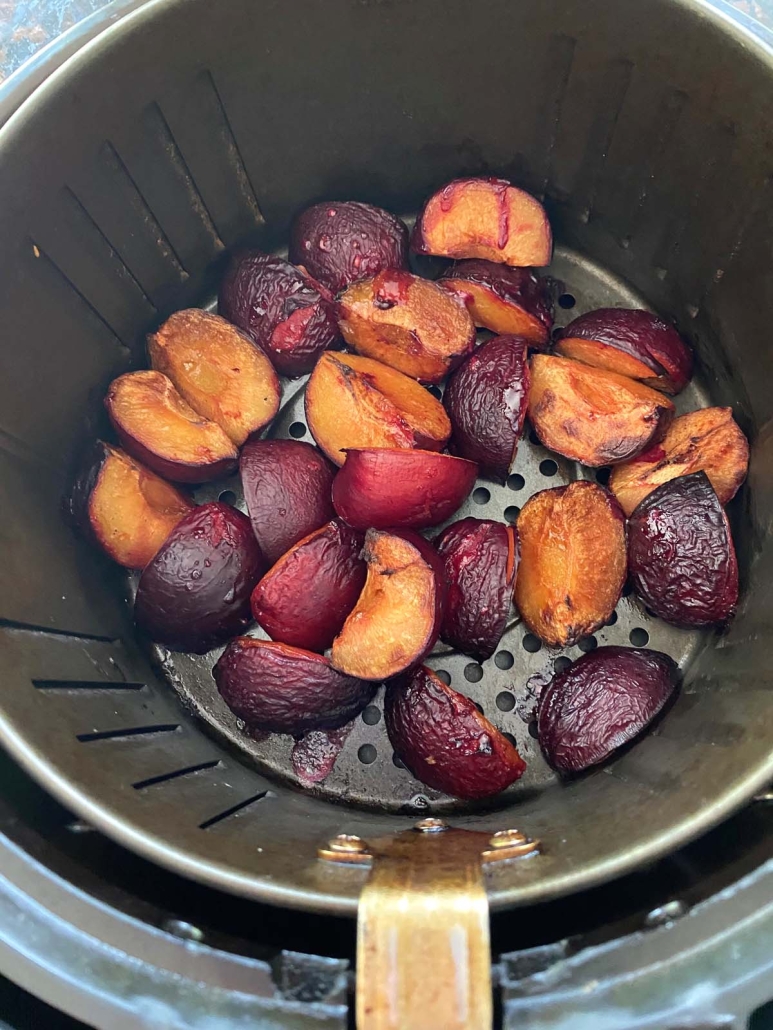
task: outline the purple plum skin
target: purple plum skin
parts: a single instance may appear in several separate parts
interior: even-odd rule
[[[540,695],[537,720],[538,738],[546,758],[555,769],[564,774],[577,774],[606,760],[619,748],[635,738],[647,727],[668,701],[678,684],[678,667],[669,656],[655,650],[605,646],[583,655],[563,671],[555,675]]]
[[[630,577],[636,592],[655,614],[674,625],[690,628],[724,624],[734,614],[739,592],[737,560],[727,517],[706,474],[702,471],[668,481],[647,495],[633,511],[628,524],[628,564]]]
[[[357,281],[369,278],[386,269],[406,269],[408,261],[408,230],[400,219],[381,208],[355,201],[319,203],[307,208],[296,217],[291,230],[289,257],[294,264],[304,266],[311,276],[335,294]]]
[[[251,622],[250,595],[265,569],[265,562],[247,516],[231,506],[218,502],[212,502],[197,507],[177,525],[154,558],[145,568],[140,578],[135,601],[135,620],[138,627],[154,641],[176,651],[204,654],[244,630]]]
[[[290,376],[297,376],[310,372],[321,352],[337,343],[339,335],[333,298],[326,289],[299,269],[281,258],[258,251],[249,251],[234,255],[221,282],[218,301],[218,313],[243,331],[266,353],[279,373]]]

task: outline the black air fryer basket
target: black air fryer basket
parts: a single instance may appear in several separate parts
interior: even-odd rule
[[[702,0],[477,0],[151,0],[94,39],[45,81],[0,128],[0,325],[0,480],[4,558],[0,571],[0,740],[25,769],[79,817],[141,856],[211,887],[281,906],[354,916],[367,870],[318,860],[318,848],[341,833],[371,840],[403,832],[428,815],[489,834],[514,826],[543,843],[539,857],[491,865],[487,873],[488,901],[496,909],[547,901],[598,885],[669,853],[733,813],[773,779],[773,723],[769,714],[769,626],[773,604],[773,436],[772,261],[773,63],[766,46]],[[650,616],[633,595],[622,598],[614,621],[581,645],[644,643],[673,655],[685,674],[680,697],[654,732],[601,771],[572,783],[558,783],[509,699],[555,660],[516,621],[495,656],[481,665],[440,646],[428,663],[480,704],[489,719],[515,738],[530,770],[493,808],[460,805],[430,791],[394,761],[381,717],[382,692],[350,734],[333,773],[315,791],[299,791],[290,760],[290,738],[254,742],[222,703],[211,677],[212,659],[141,648],[131,621],[132,581],[74,536],[61,515],[61,499],[82,444],[105,431],[102,398],[112,377],[144,363],[145,335],[175,309],[212,304],[227,253],[243,243],[281,252],[293,214],[306,203],[329,198],[367,200],[409,217],[430,192],[452,177],[501,174],[545,200],[558,245],[551,273],[564,284],[557,324],[598,306],[645,306],[671,316],[696,350],[699,369],[677,409],[728,404],[753,445],[749,480],[730,508],[743,585],[738,614],[724,634],[681,632]],[[531,493],[593,473],[552,455],[527,436],[506,486],[481,481],[462,513],[512,521]],[[309,440],[301,380],[284,382],[283,406],[271,434]],[[198,501],[227,496],[243,508],[238,476],[197,489]]]

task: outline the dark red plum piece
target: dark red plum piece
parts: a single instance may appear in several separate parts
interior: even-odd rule
[[[638,309],[604,308],[581,315],[562,330],[555,346],[555,352],[593,366],[640,380],[647,385],[670,394],[679,393],[688,383],[692,374],[693,360],[691,350],[675,329],[650,312]]]
[[[635,591],[655,614],[674,625],[690,628],[722,624],[734,614],[738,597],[738,567],[729,524],[723,508],[707,476],[702,471],[664,483],[646,496],[633,511],[628,524],[628,569]]]
[[[241,451],[240,470],[245,499],[254,532],[267,561],[272,565],[296,543],[335,517],[331,496],[334,469],[318,449],[305,442],[292,440],[261,440],[249,442]]]
[[[452,450],[459,456],[478,463],[483,471],[501,482],[507,477],[514,459],[527,412],[531,377],[527,356],[527,340],[517,336],[499,336],[489,341],[475,351],[451,376],[443,400],[452,425]]]
[[[331,645],[357,601],[365,582],[366,566],[360,555],[363,544],[363,536],[336,519],[317,530],[292,547],[264,576],[253,591],[251,602],[254,617],[272,639],[310,651],[323,651]]]
[[[516,749],[477,709],[471,700],[446,685],[428,668],[421,666],[387,686],[384,709],[385,721],[390,741],[397,755],[414,775],[429,787],[459,798],[474,800],[494,796],[520,778],[527,766]]]
[[[460,506],[473,487],[477,474],[477,465],[463,459],[431,451],[371,448],[348,450],[345,465],[338,471],[333,484],[333,503],[339,516],[354,528],[364,530],[371,527],[381,529],[393,527],[420,529],[438,525],[451,516]]]
[[[539,277],[530,268],[515,268],[483,260],[470,260],[456,263],[438,280],[438,284],[456,296],[465,304],[475,324],[503,335],[518,335],[526,339],[531,347],[542,349],[548,346],[553,320],[550,290],[545,279]]]
[[[256,250],[235,255],[228,266],[220,288],[218,303],[219,314],[249,335],[267,354],[277,371],[287,376],[297,376],[310,372],[320,354],[339,339],[334,300],[327,290],[302,271],[283,259]]]
[[[135,619],[137,626],[153,640],[172,650],[202,654],[224,643],[231,637],[243,631],[251,621],[250,595],[265,568],[265,562],[246,516],[231,506],[218,502],[211,502],[197,507],[179,523],[141,575],[135,601]]]
[[[326,657],[299,648],[249,637],[238,637],[229,644],[212,670],[218,690],[229,708],[250,727],[270,732],[298,735],[314,729],[335,729],[350,721],[369,703],[378,686],[335,671]]]
[[[319,203],[307,208],[296,217],[291,230],[289,253],[290,261],[305,268],[309,274],[335,294],[355,282],[375,275],[383,269],[407,269],[408,230],[401,220],[384,209],[356,201],[340,202]]]
[[[449,584],[445,616],[441,632],[442,639],[452,647],[482,661],[492,656],[505,630],[515,583],[518,563],[518,541],[516,528],[495,522],[468,517],[446,528],[434,542],[442,561]]]
[[[605,646],[583,655],[560,673],[556,674],[540,695],[537,722],[538,738],[546,758],[555,769],[564,774],[577,774],[607,759],[619,748],[639,735],[659,713],[672,695],[678,684],[678,667],[669,656],[655,650]]]

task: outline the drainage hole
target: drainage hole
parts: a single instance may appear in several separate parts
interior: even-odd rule
[[[528,731],[531,737],[538,740],[538,724],[536,719],[532,719],[528,725]]]
[[[511,524],[516,524],[520,511],[520,507],[513,505],[506,507],[503,514],[506,521]]]
[[[615,625],[618,620],[617,612],[613,610],[609,618],[606,622],[605,625],[609,627]]]
[[[504,732],[502,735],[514,746],[517,747],[517,743],[516,739],[514,735],[508,732]]]
[[[525,485],[525,480],[523,476],[519,474],[512,474],[507,479],[507,486],[512,490],[517,491],[523,489]]]
[[[485,712],[482,705],[481,704],[477,702],[473,702],[475,706],[479,713],[483,716],[485,716]]]
[[[626,597],[630,596],[633,591],[633,588],[630,582],[626,582],[622,590],[622,597]]]
[[[595,476],[598,483],[603,486],[607,486],[611,475],[611,467],[601,467],[596,470]]]
[[[541,640],[535,635],[531,633],[526,633],[522,640],[522,645],[527,652],[536,653],[540,651],[542,644]]]
[[[446,685],[450,685],[451,681],[451,677],[450,673],[446,670],[442,669],[437,669],[439,670],[434,670],[437,677]]]
[[[592,635],[580,637],[577,645],[582,652],[589,652],[595,649],[598,643],[596,637]]]
[[[378,707],[374,705],[368,705],[363,711],[361,716],[364,723],[368,725],[374,725],[378,724],[381,718],[381,713]]]
[[[472,497],[475,503],[480,505],[484,505],[488,503],[490,499],[490,492],[487,488],[479,487],[474,490]]]
[[[562,655],[555,659],[554,664],[554,669],[557,674],[561,673],[567,669],[572,663],[570,657]]]
[[[640,627],[638,627],[631,630],[629,637],[630,643],[636,648],[644,647],[649,643],[649,635],[647,631]]]
[[[358,758],[361,763],[367,765],[371,764],[377,759],[377,750],[372,744],[368,743],[361,746],[358,751]]]
[[[552,477],[558,472],[558,464],[553,459],[545,459],[540,464],[539,469],[541,474],[546,477]]]
[[[495,656],[495,664],[499,669],[506,670],[512,668],[514,661],[512,653],[506,650],[500,650]]]
[[[515,706],[515,698],[509,691],[501,691],[496,698],[496,705],[499,710],[503,712],[508,712],[513,710]]]
[[[565,293],[558,297],[558,306],[566,310],[573,308],[576,304],[576,299],[571,293]]]
[[[296,439],[302,438],[306,433],[306,427],[304,423],[300,422],[293,422],[289,428],[289,432],[290,436]]]
[[[533,444],[537,446],[542,446],[541,442],[539,438],[534,430],[530,430],[529,435],[529,441]]]
[[[464,667],[464,674],[465,678],[468,682],[475,683],[479,682],[483,677],[483,669],[481,665],[477,663],[470,663]]]
[[[225,504],[232,506],[236,505],[237,497],[234,491],[227,490],[220,493],[219,497],[219,501]]]
[[[405,765],[396,753],[393,752],[392,759],[393,764],[396,768],[401,769],[406,769]]]
[[[437,399],[441,399],[443,395],[439,387],[435,385],[430,385],[426,387],[426,388],[431,395]]]

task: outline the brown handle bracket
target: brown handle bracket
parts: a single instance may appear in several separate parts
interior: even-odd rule
[[[413,829],[368,843],[354,837],[340,836],[319,852],[323,859],[371,865],[370,875],[360,897],[358,922],[357,981],[357,1029],[362,1030],[486,1030],[492,1026],[492,997],[488,902],[481,863],[521,857],[538,851],[538,843],[511,829],[493,835],[447,827],[441,819],[425,819]]]

